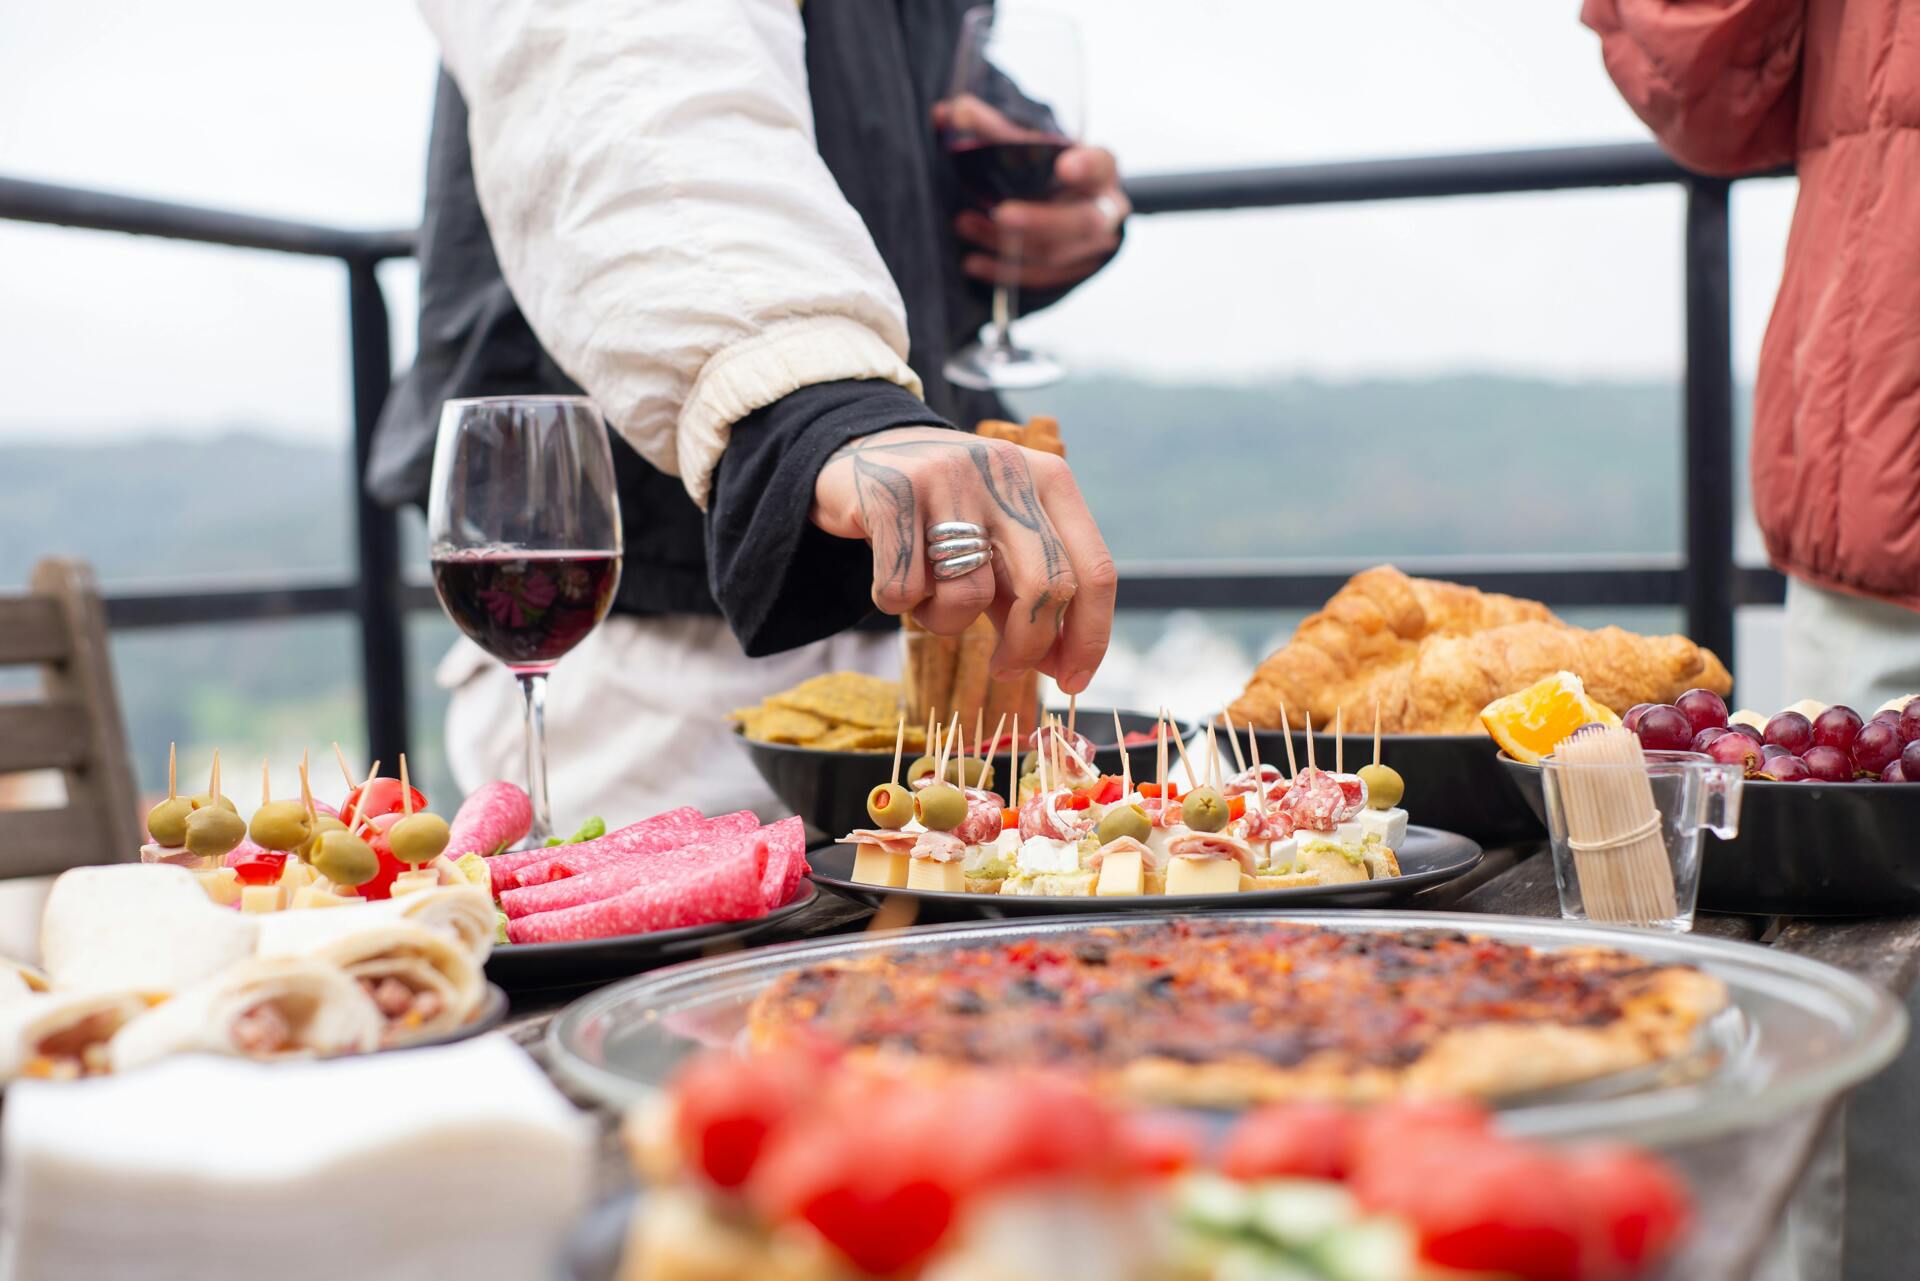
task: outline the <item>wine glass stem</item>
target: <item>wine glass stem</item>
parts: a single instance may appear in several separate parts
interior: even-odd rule
[[[547,678],[541,671],[517,674],[525,704],[525,737],[526,771],[532,814],[532,823],[527,842],[528,847],[543,846],[553,833],[547,778],[547,755],[545,725],[545,705]]]
[[[989,350],[1004,353],[1012,353],[1011,325],[1018,308],[1019,295],[1016,279],[1019,268],[1019,243],[1015,240],[1009,240],[1005,246],[1003,277],[992,292],[991,335],[988,345]]]

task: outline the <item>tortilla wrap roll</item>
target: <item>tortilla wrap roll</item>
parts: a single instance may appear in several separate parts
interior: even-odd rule
[[[372,926],[407,921],[446,935],[482,965],[492,951],[497,917],[491,896],[477,887],[444,885],[394,898],[323,910],[284,911],[263,916],[260,925],[258,952],[264,956],[308,953],[328,942],[350,936]]]
[[[214,905],[191,871],[167,865],[120,864],[75,868],[60,875],[51,887],[42,918],[42,953],[48,979],[56,990],[133,990],[170,996],[255,953],[258,919]]]
[[[36,968],[8,958],[0,957],[0,1004],[9,1003],[37,993],[44,993],[51,989],[45,974]]]
[[[110,1061],[107,1045],[121,1029],[148,1012],[150,1002],[136,990],[40,993],[0,1006],[0,1083],[22,1078],[65,1079],[107,1071]]]
[[[363,927],[344,934],[321,927],[279,930],[262,936],[262,956],[307,956],[338,967],[367,989],[386,1021],[385,1042],[454,1031],[478,1008],[486,989],[479,963],[447,935],[406,920],[378,921],[360,917]],[[282,916],[332,918],[358,909],[333,909],[322,912],[278,914]]]
[[[313,957],[252,958],[180,994],[123,1027],[107,1046],[111,1068],[118,1073],[178,1054],[195,1052],[264,1059],[366,1052],[378,1048],[386,1021],[361,985],[336,966]]]

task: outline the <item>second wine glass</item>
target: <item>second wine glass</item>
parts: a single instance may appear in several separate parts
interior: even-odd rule
[[[514,672],[524,696],[527,783],[534,815],[528,844],[541,845],[554,833],[546,778],[545,701],[547,674],[605,617],[622,572],[622,532],[610,447],[602,415],[585,397],[493,397],[450,401],[443,407],[430,485],[428,532],[434,587],[443,607],[462,632]]]

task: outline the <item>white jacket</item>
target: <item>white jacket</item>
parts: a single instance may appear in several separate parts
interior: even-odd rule
[[[737,420],[803,386],[840,379],[887,379],[920,394],[921,382],[906,363],[908,336],[903,303],[869,235],[816,151],[796,0],[420,0],[448,68],[466,98],[477,194],[508,286],[543,346],[652,466],[679,476],[697,505],[706,506],[712,473]]]

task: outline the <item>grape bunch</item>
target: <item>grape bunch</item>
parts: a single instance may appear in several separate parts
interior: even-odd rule
[[[1670,704],[1636,704],[1622,720],[1648,750],[1694,751],[1724,763],[1741,765],[1747,778],[1781,782],[1920,781],[1920,696],[1907,701],[1901,709],[1884,709],[1865,721],[1854,709],[1841,705],[1830,706],[1812,719],[1792,709],[1773,716],[1762,729],[1746,723],[1730,723],[1725,701],[1708,689],[1692,689]]]

